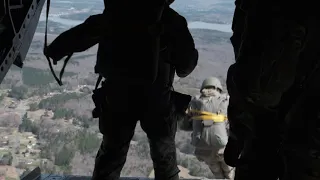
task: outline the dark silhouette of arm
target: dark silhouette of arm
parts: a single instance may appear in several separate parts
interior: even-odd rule
[[[286,5],[284,1],[257,1],[249,5],[247,1],[242,1],[242,8],[246,13],[245,23],[241,45],[236,61],[229,70],[228,75],[228,92],[234,97],[239,95],[249,103],[262,108],[271,108],[277,106],[283,93],[291,87],[294,81],[299,57],[306,32],[305,28],[301,22],[303,18],[300,14],[294,13],[295,9],[294,4]]]
[[[195,49],[195,44],[192,36],[188,28],[187,22],[185,18],[170,8],[169,8],[164,11],[164,15],[163,19],[165,23],[166,34],[169,43],[168,48],[170,48],[170,63],[174,65],[176,69],[176,72],[179,77],[185,77],[189,75],[193,71],[196,66],[198,62],[198,52],[196,48]]]

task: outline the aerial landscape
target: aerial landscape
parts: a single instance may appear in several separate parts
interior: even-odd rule
[[[3,81],[0,90],[0,180],[2,176],[9,180],[19,179],[20,176],[29,172],[39,166],[43,173],[56,174],[92,176],[94,161],[102,136],[99,132],[98,120],[93,118],[91,112],[94,107],[91,97],[98,76],[94,72],[94,67],[96,60],[97,45],[83,52],[74,54],[66,68],[63,79],[63,86],[59,86],[50,72],[48,63],[43,54],[43,50],[45,26],[45,8],[44,8],[23,68],[12,67]],[[199,89],[203,80],[210,76],[218,77],[225,87],[226,76],[228,67],[234,62],[233,50],[230,42],[232,17],[234,9],[234,0],[176,0],[171,7],[184,16],[187,20],[197,48],[199,52],[199,62],[195,70],[186,78],[175,78],[174,90],[195,96],[199,94]],[[91,15],[101,13],[104,7],[102,0],[70,0],[66,1],[56,0],[51,3],[48,27],[49,28],[48,41],[52,41],[61,33],[82,22]],[[135,134],[130,147],[126,164],[122,172],[122,176],[137,177],[153,177],[153,168],[149,153],[148,140],[141,127],[137,126]],[[190,132],[178,130],[176,140],[179,167],[181,171],[180,176],[184,178],[214,178],[208,167],[193,155],[194,148],[190,143]],[[54,68],[58,74],[64,64],[60,62]]]

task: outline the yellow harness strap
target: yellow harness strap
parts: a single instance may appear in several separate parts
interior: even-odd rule
[[[227,120],[227,116],[226,116],[222,114],[218,114],[204,111],[192,110],[190,112],[199,114],[200,115],[193,116],[192,119],[195,120],[211,120],[215,122],[225,122],[223,121]]]

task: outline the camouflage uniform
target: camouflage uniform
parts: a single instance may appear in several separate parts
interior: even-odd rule
[[[140,124],[148,136],[151,156],[154,167],[156,180],[175,180],[179,179],[178,174],[179,170],[177,166],[176,156],[175,137],[177,123],[174,117],[175,102],[174,97],[175,92],[172,91],[172,84],[175,73],[180,77],[184,77],[191,73],[197,64],[198,58],[198,53],[196,49],[191,35],[188,29],[186,20],[172,9],[165,9],[163,16],[163,22],[166,23],[164,36],[161,39],[162,43],[167,46],[161,53],[157,78],[154,84],[150,86],[137,85],[128,81],[113,81],[108,79],[104,82],[103,86],[106,97],[99,97],[104,100],[100,108],[101,115],[99,119],[99,126],[100,130],[103,135],[103,141],[97,156],[93,176],[93,180],[114,180],[119,179],[121,171],[126,161],[127,154],[131,140],[134,134],[136,124],[139,119]],[[98,56],[101,60],[107,60],[104,55],[104,47],[100,44]],[[190,100],[186,104],[187,107]],[[129,53],[128,58],[131,58]]]
[[[221,94],[222,87],[220,81],[216,78],[207,78],[203,83],[201,90],[202,94],[199,98],[195,98],[190,102],[190,106],[188,110],[191,116],[192,126],[193,131],[192,134],[192,139],[191,143],[195,146],[195,156],[201,161],[205,162],[209,167],[212,172],[216,178],[222,178],[233,179],[234,174],[233,168],[227,165],[224,160],[223,156],[223,152],[228,140],[227,123],[225,118],[228,102],[227,97]],[[219,113],[223,119],[219,120],[209,115],[218,115]],[[208,80],[212,80],[212,83],[208,83]],[[214,93],[210,93],[211,90]]]
[[[227,163],[236,167],[235,179],[239,180],[256,179],[277,180],[278,178],[285,180],[315,180],[320,179],[320,141],[319,121],[318,117],[319,109],[312,105],[319,101],[318,93],[320,88],[317,84],[319,80],[319,72],[317,72],[319,61],[319,50],[318,43],[320,39],[318,23],[319,19],[315,9],[316,5],[313,1],[296,2],[276,1],[262,1],[237,0],[233,23],[234,36],[230,39],[234,47],[236,61],[228,70],[227,86],[230,97],[228,112],[231,134],[225,152],[225,158]],[[302,14],[296,12],[307,12]]]

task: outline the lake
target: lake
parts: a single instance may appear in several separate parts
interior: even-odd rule
[[[199,21],[195,21],[193,22],[188,22],[188,27],[191,29],[202,29],[215,30],[225,32],[232,32],[231,28],[231,24],[222,24],[208,23]],[[75,26],[83,22],[84,21],[73,20],[61,18],[57,16],[53,17],[49,17],[49,20],[63,24],[67,26]],[[45,16],[42,15],[40,18],[40,21],[45,21]]]

